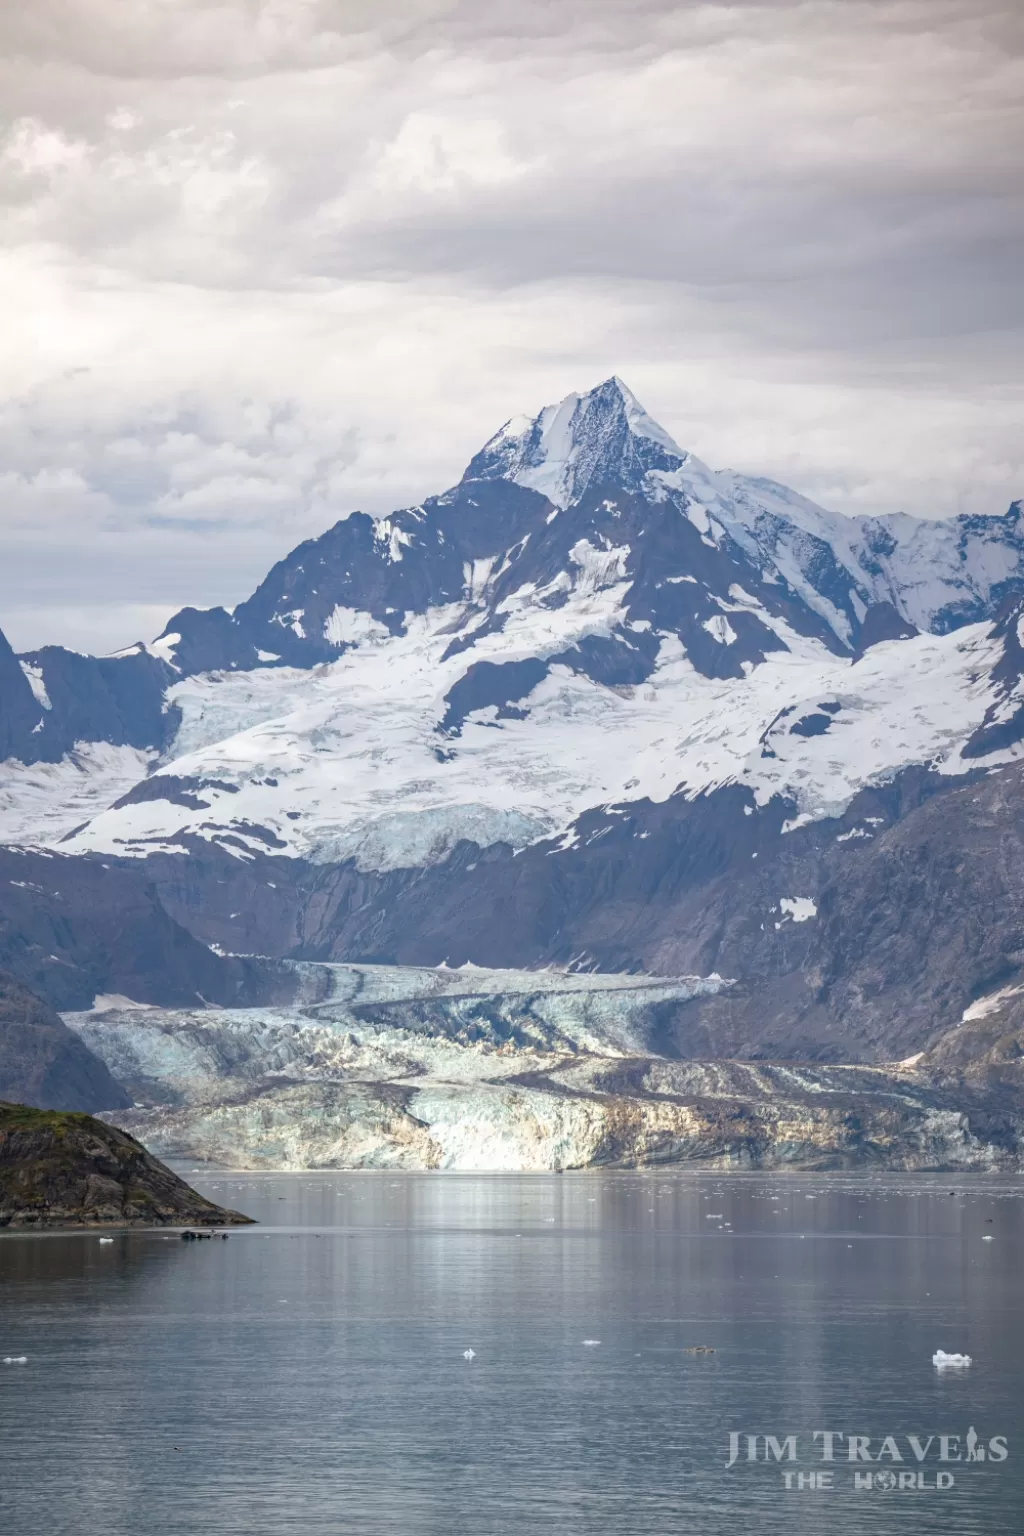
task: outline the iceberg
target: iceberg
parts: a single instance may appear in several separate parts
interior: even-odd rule
[[[970,1367],[972,1361],[972,1356],[956,1352],[948,1353],[939,1348],[932,1356],[932,1363],[938,1369]]]

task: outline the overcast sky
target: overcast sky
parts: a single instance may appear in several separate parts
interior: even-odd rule
[[[357,507],[382,512],[446,487],[503,420],[618,372],[678,440],[711,463],[770,475],[843,512],[998,513],[1024,492],[1024,9],[1018,0],[760,0],[741,5],[612,0],[35,0],[0,11],[0,445],[0,624],[18,649],[54,641],[102,651],[157,633],[176,606],[241,600],[279,555]]]

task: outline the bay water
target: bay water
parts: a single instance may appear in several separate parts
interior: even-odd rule
[[[0,1235],[0,1360],[0,1468],[0,1532],[8,1536],[170,1536],[198,1531],[243,1536],[407,1536],[745,1536],[749,1533],[998,1536],[1024,1529],[1024,1186],[1018,1180],[974,1177],[712,1174],[672,1171],[502,1175],[359,1173],[253,1174],[179,1169],[202,1193],[259,1220],[222,1241],[188,1243],[167,1232]],[[936,1369],[935,1350],[970,1354],[970,1367]]]

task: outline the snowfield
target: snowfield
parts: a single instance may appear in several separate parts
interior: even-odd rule
[[[100,742],[82,742],[60,762],[27,764],[12,759],[0,765],[0,841],[14,844],[54,845],[132,788],[157,763],[157,753]]]
[[[675,636],[662,637],[655,673],[641,685],[612,689],[558,665],[520,703],[525,719],[498,719],[494,705],[473,713],[452,742],[439,733],[445,693],[466,671],[464,653],[442,660],[457,613],[446,609],[410,618],[406,635],[364,640],[334,663],[308,671],[292,668],[189,678],[170,691],[184,718],[177,740],[157,774],[203,783],[197,808],[155,799],[102,812],[61,846],[67,851],[144,855],[156,849],[179,850],[182,833],[214,841],[231,834],[235,853],[268,846],[253,828],[268,829],[276,851],[322,863],[354,858],[361,868],[379,870],[428,864],[444,858],[460,839],[522,847],[539,838],[568,832],[583,810],[745,783],[761,805],[777,793],[793,796],[802,821],[838,815],[864,785],[885,781],[909,764],[928,763],[947,775],[967,771],[960,751],[998,696],[990,674],[1002,651],[988,624],[877,645],[855,664],[773,621],[789,646],[739,678],[709,679],[692,666]],[[621,613],[617,584],[596,591],[585,589],[554,611],[524,597],[502,633],[481,637],[472,657],[504,661],[555,654],[583,635],[605,632]],[[789,727],[825,704],[838,706],[824,735],[794,735]],[[60,839],[41,816],[33,840]],[[984,761],[1009,761],[1022,750],[1012,746]]]

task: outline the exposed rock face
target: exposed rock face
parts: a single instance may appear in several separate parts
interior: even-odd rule
[[[962,1086],[986,1093],[993,1103],[1002,1102],[1024,1089],[1024,985],[1018,982],[977,1000],[965,1012],[962,1022],[945,1033],[920,1057],[916,1064],[919,1070],[950,1086]]]
[[[6,637],[0,632],[0,761],[12,758],[31,760],[33,749],[32,734],[40,724],[43,711],[35,697],[30,683]]]
[[[244,1003],[258,995],[264,1002],[292,997],[295,981],[272,964],[219,955],[172,919],[161,904],[144,869],[132,864],[122,868],[108,861],[75,858],[38,850],[0,848],[0,965],[58,1009],[89,1007],[97,994],[120,994],[139,1001],[174,1005],[208,1001]]]
[[[714,1167],[1016,1169],[1024,1165],[1024,1088],[1003,1093],[996,1104],[986,1089],[913,1064],[873,1068],[667,1059],[654,1053],[698,994],[725,1000],[729,986],[695,978],[665,979],[339,967],[326,999],[299,1009],[174,1013],[117,1009],[68,1019],[132,1091],[138,1105],[125,1122],[162,1153],[229,1166],[295,1169],[318,1167],[524,1169],[693,1163]]]
[[[85,1045],[79,1035],[70,1030],[57,1013],[10,974],[0,971],[0,1094],[9,1100],[46,1109],[83,1111],[118,1110],[129,1107],[133,1101],[100,1060]]]
[[[888,641],[911,638],[918,633],[915,627],[902,617],[890,601],[872,604],[867,610],[863,619],[857,644],[854,654],[854,660],[860,660],[872,646]]]
[[[194,1191],[131,1136],[84,1114],[43,1111],[0,1101],[0,1227],[39,1229],[75,1227],[212,1226],[249,1223],[250,1218],[214,1205]]]
[[[140,646],[117,657],[91,657],[51,645],[16,659],[5,637],[0,634],[0,761],[11,757],[27,763],[55,763],[81,742],[104,742],[114,746],[162,747],[176,726],[176,716],[164,709],[164,692],[176,675],[169,665]]]

